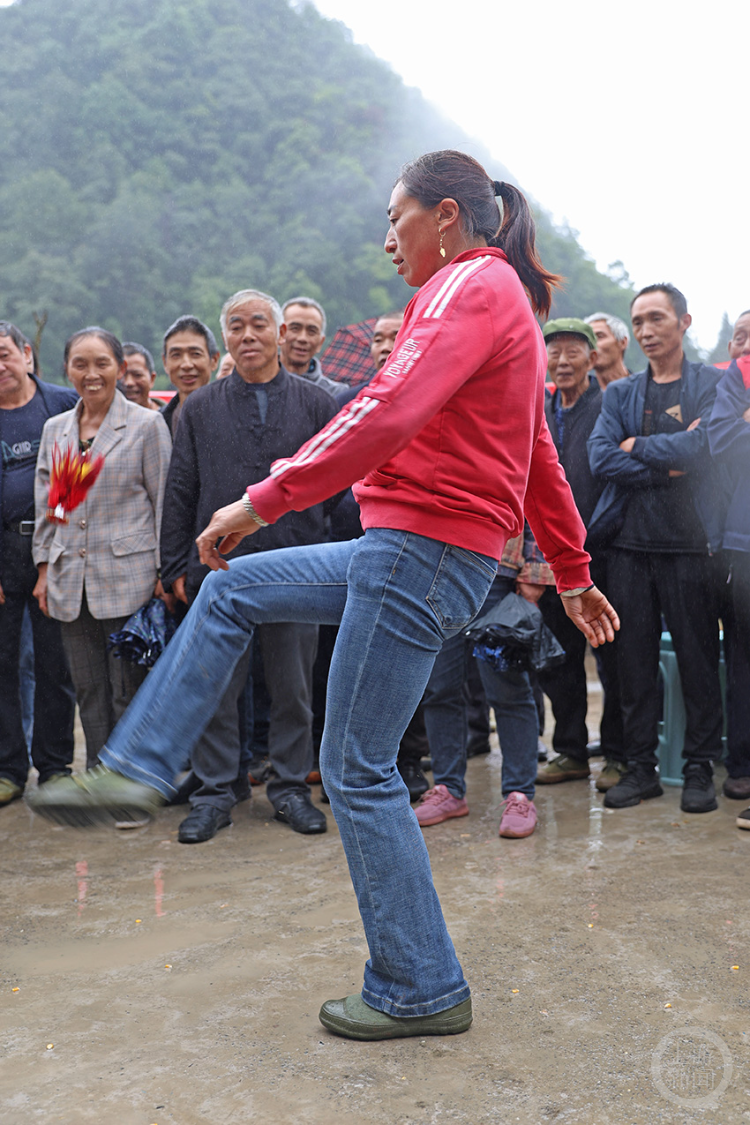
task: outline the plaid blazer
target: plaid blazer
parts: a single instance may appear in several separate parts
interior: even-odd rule
[[[51,524],[45,520],[53,446],[78,448],[81,402],[75,408],[48,420],[42,434],[35,479],[36,527],[32,546],[35,564],[48,563],[48,605],[50,616],[62,621],[74,621],[81,612],[84,589],[90,612],[95,619],[129,616],[150,598],[156,585],[159,562],[159,538],[165,485],[171,452],[171,437],[161,414],[131,403],[118,391],[92,445],[92,452],[104,455],[104,467],[83,503],[71,513],[68,525]]]

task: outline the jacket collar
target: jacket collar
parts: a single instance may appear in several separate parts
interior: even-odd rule
[[[120,391],[116,390],[113,400],[96,436],[92,448],[95,453],[105,456],[124,436],[127,425],[129,404]],[[63,436],[72,438],[77,447],[79,440],[79,422],[83,404],[80,400],[69,416]]]
[[[589,372],[589,385],[583,393],[568,410],[572,411],[581,406],[602,393],[595,375]],[[560,391],[556,388],[550,397],[550,401],[554,410],[561,401]]]
[[[455,256],[451,261],[441,268],[440,273],[449,266],[456,263],[486,256],[496,257],[503,261],[508,261],[506,253],[498,247],[484,246],[470,249]]]
[[[279,369],[275,377],[267,383],[259,384],[251,384],[244,381],[235,368],[226,379],[221,381],[236,392],[244,393],[247,388],[255,386],[259,386],[266,389],[270,394],[274,394],[284,389],[287,385],[290,378],[290,373],[280,364]]]
[[[680,377],[683,381],[690,375],[693,370],[701,367],[701,363],[691,363],[683,352]],[[642,377],[644,389],[651,374],[651,368],[650,364],[640,373],[636,373]]]

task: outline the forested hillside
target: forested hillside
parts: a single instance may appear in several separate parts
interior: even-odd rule
[[[218,312],[225,297],[236,288],[253,285],[283,299],[303,291],[323,301],[334,327],[404,304],[410,294],[382,251],[385,205],[400,163],[433,147],[467,147],[482,159],[483,153],[370,53],[354,45],[342,25],[323,19],[314,7],[271,0],[19,0],[0,12],[0,34],[5,47],[0,82],[0,313],[33,337],[37,317],[48,315],[40,352],[47,377],[57,375],[64,337],[83,325],[97,321],[127,339],[137,339],[158,352],[163,329],[180,313],[195,312],[218,330]],[[630,287],[599,274],[570,233],[559,231],[540,215],[540,250],[546,265],[569,279],[555,306],[559,314],[586,314],[596,307],[626,315]],[[493,175],[509,174],[495,165]]]

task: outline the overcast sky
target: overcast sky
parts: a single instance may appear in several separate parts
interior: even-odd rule
[[[420,0],[314,0],[320,12],[350,26],[356,42],[367,45],[510,169],[518,182],[560,221],[567,219],[601,269],[621,258],[636,286],[671,280],[686,294],[693,317],[693,335],[701,347],[713,348],[725,309],[733,319],[750,305],[750,133],[748,81],[750,42],[750,4],[724,0],[680,5],[659,0],[630,0],[626,3],[502,3],[480,0],[427,4]]]
[[[725,309],[733,319],[750,304],[750,158],[747,75],[750,46],[750,3],[724,0],[679,5],[661,0],[629,0],[625,3],[584,0],[562,6],[549,0],[519,3],[478,0],[426,3],[422,0],[314,0],[321,12],[350,26],[356,42],[365,44],[471,135],[477,138],[558,221],[568,221],[601,269],[621,258],[636,286],[669,279],[685,292],[693,318],[693,336],[703,348],[713,347]]]

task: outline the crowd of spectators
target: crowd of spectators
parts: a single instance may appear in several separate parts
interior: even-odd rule
[[[470,814],[465,778],[467,755],[489,751],[489,710],[494,716],[502,757],[501,837],[528,837],[536,827],[535,786],[594,780],[607,808],[622,809],[662,796],[658,760],[661,701],[659,659],[663,632],[670,633],[686,703],[682,811],[701,814],[717,809],[713,767],[724,757],[726,798],[750,802],[750,310],[737,318],[726,363],[715,367],[687,360],[682,343],[691,321],[683,294],[669,283],[641,289],[631,304],[632,331],[648,362],[637,374],[624,365],[631,330],[621,319],[603,312],[546,321],[542,328],[548,354],[547,423],[587,532],[593,581],[618,610],[622,625],[616,641],[595,650],[604,701],[598,738],[588,730],[588,644],[563,611],[550,570],[528,530],[508,542],[485,611],[513,592],[535,606],[565,652],[559,663],[537,672],[487,661],[464,635],[445,642],[421,705],[404,738],[398,764],[423,828]],[[183,315],[165,331],[161,359],[175,392],[165,403],[155,396],[156,365],[149,349],[92,326],[74,333],[64,348],[65,388],[40,379],[31,345],[16,326],[0,320],[0,680],[0,806],[22,797],[32,764],[43,786],[71,773],[77,702],[90,767],[147,671],[112,654],[108,640],[154,594],[180,621],[207,574],[193,542],[218,507],[230,503],[326,425],[387,361],[404,316],[395,310],[374,322],[369,368],[351,386],[325,373],[326,315],[319,302],[301,295],[280,305],[261,291],[247,289],[230,296],[220,314],[225,356],[207,325]],[[283,623],[261,626],[184,770],[175,802],[191,805],[178,834],[182,843],[201,843],[231,823],[231,809],[262,779],[276,819],[305,835],[326,832],[327,817],[310,788],[318,783],[315,731],[325,717],[325,684],[335,628]],[[239,544],[228,557],[361,535],[356,502],[349,490],[303,512],[293,512]],[[65,525],[46,520],[47,496],[54,446],[101,454],[105,464],[93,488]],[[555,716],[550,760],[540,741],[545,693]],[[736,817],[738,826],[750,829],[750,808]],[[726,669],[724,694],[719,674],[722,651]],[[431,786],[420,762],[431,758]]]

